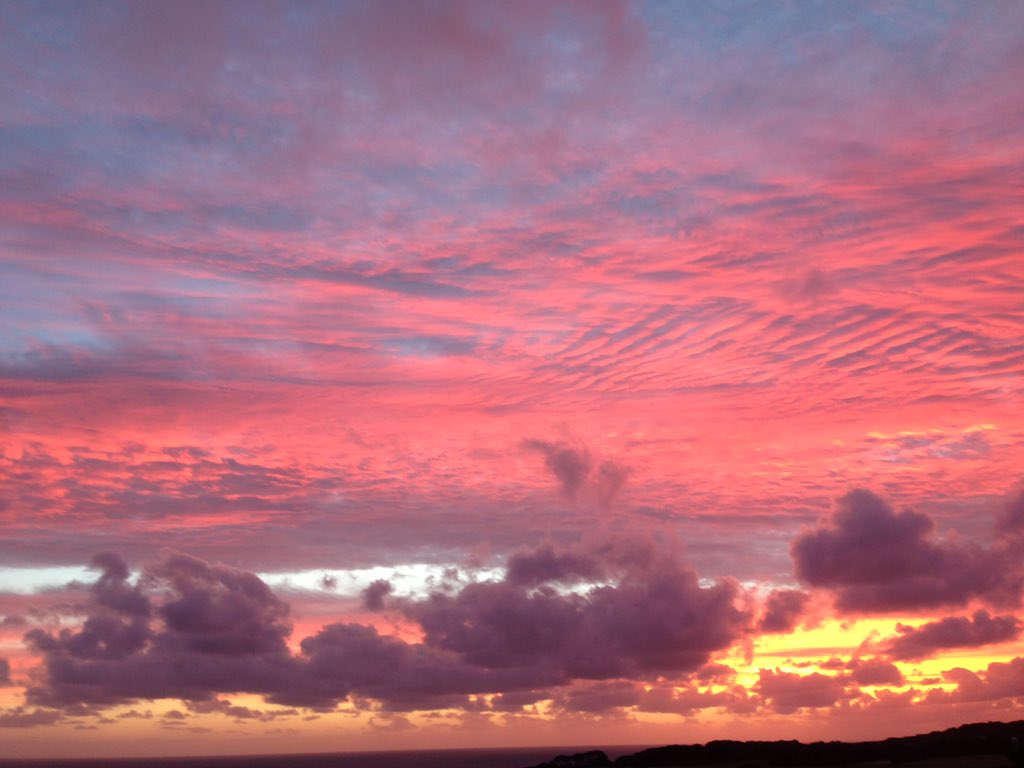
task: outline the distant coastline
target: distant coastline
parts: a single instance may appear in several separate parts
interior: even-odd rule
[[[759,768],[763,766],[804,766],[808,768],[838,766],[926,765],[930,768],[997,768],[1004,766],[1024,768],[1024,721],[975,723],[918,735],[863,742],[845,742],[837,741],[805,743],[794,740],[766,741],[744,741],[718,740],[696,745],[676,745],[652,748],[614,758],[599,750],[557,756],[532,768],[683,768],[687,766],[728,766],[738,768]]]
[[[990,722],[967,724],[940,731],[875,741],[855,742],[744,741],[716,740],[701,744],[679,745],[645,748],[620,746],[597,749],[544,747],[225,756],[114,758],[0,758],[0,768],[684,768],[688,766],[728,766],[732,768],[767,768],[771,766],[802,766],[806,768],[841,766],[921,765],[931,768],[1024,768],[1024,720],[1009,722]]]

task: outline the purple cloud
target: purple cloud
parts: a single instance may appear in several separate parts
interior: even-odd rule
[[[546,466],[558,480],[563,494],[567,499],[575,499],[591,473],[591,455],[585,447],[575,447],[562,442],[557,443],[536,439],[528,439],[523,442],[523,446],[544,456]]]
[[[756,703],[743,686],[733,686],[727,690],[715,692],[693,686],[682,687],[666,685],[657,685],[641,693],[637,706],[638,710],[648,712],[673,713],[688,716],[699,710],[714,707],[721,707],[733,712],[748,712],[756,708]]]
[[[219,693],[250,692],[289,706],[331,707],[351,696],[377,700],[393,711],[468,705],[468,694],[538,691],[580,680],[646,679],[657,675],[684,676],[701,670],[714,652],[727,648],[746,632],[751,617],[738,608],[739,589],[731,580],[702,586],[695,573],[667,553],[644,543],[578,545],[563,552],[547,545],[518,553],[506,579],[465,584],[459,591],[436,591],[421,599],[394,598],[386,605],[418,623],[424,635],[423,643],[409,643],[360,624],[335,623],[302,640],[299,655],[288,650],[288,607],[254,574],[169,552],[132,584],[122,561],[109,555],[96,561],[105,569],[89,589],[90,605],[81,626],[51,634],[36,628],[25,638],[43,657],[44,678],[26,693],[30,702],[51,707],[79,705],[106,706],[138,699],[180,698],[196,702],[213,701]],[[609,581],[572,592],[555,589],[568,574],[601,574]],[[366,590],[365,603],[381,609],[390,585],[382,580]]]
[[[1016,657],[1008,662],[991,662],[984,671],[977,673],[961,668],[956,668],[943,673],[944,679],[957,684],[957,688],[946,696],[956,701],[990,701],[1005,698],[1016,698],[1024,696],[1024,657]]]
[[[875,658],[866,660],[854,659],[845,666],[850,672],[850,678],[860,686],[898,686],[903,685],[904,681],[903,675],[895,665],[885,659]]]
[[[699,586],[697,575],[660,551],[611,546],[576,547],[555,561],[591,575],[599,569],[589,558],[602,558],[606,575],[614,574],[614,585],[597,586],[580,593],[561,594],[545,583],[534,589],[524,589],[522,563],[547,560],[547,546],[520,554],[514,580],[469,584],[455,596],[436,593],[426,600],[406,605],[405,611],[422,625],[429,644],[455,651],[477,664],[527,663],[554,664],[566,677],[598,679],[632,676],[644,673],[689,671],[703,666],[712,652],[729,646],[750,618],[733,605],[740,592],[734,582],[724,581],[708,587]],[[648,551],[649,559],[635,562],[639,551]],[[560,580],[569,570],[555,571]]]
[[[992,616],[985,610],[978,610],[970,617],[947,617],[915,628],[901,624],[897,625],[898,635],[886,642],[882,646],[891,658],[899,660],[915,660],[929,657],[937,651],[954,648],[970,648],[1015,640],[1020,636],[1024,626],[1018,618],[1012,615]]]
[[[53,710],[37,709],[30,711],[22,707],[17,707],[0,714],[0,728],[22,728],[51,725],[60,721],[64,718],[63,713]]]
[[[186,555],[169,552],[132,585],[127,584],[127,570],[119,557],[105,556],[95,561],[105,569],[90,589],[91,602],[87,616],[78,630],[64,629],[53,635],[36,628],[25,635],[27,643],[42,654],[46,681],[27,690],[28,701],[54,707],[82,704],[106,706],[133,700],[173,697],[198,700],[209,698],[215,691],[276,691],[296,668],[284,641],[291,629],[284,621],[288,609],[255,575],[219,565],[210,565]],[[153,598],[161,589],[171,593],[152,611]]]
[[[391,593],[393,588],[391,582],[381,579],[374,581],[366,588],[361,592],[364,605],[368,610],[375,611],[383,610],[385,597]]]
[[[557,480],[564,496],[570,500],[575,500],[585,488],[605,508],[612,503],[630,475],[630,468],[611,460],[602,461],[595,469],[593,458],[588,448],[582,444],[573,445],[566,441],[547,441],[539,439],[526,439],[520,444],[526,449],[539,453],[544,457],[545,465]]]
[[[254,574],[220,565],[211,565],[190,556],[174,553],[168,555],[149,571],[149,576],[167,582],[179,596],[161,606],[160,612],[169,635],[175,637],[187,651],[216,655],[246,656],[259,655],[282,655],[287,653],[285,642],[292,629],[286,621],[290,607],[275,596],[268,586]]]
[[[761,669],[755,690],[763,697],[770,708],[781,714],[790,714],[802,708],[826,708],[834,706],[838,701],[849,698],[843,678],[815,673],[808,675],[801,675],[773,670]]]
[[[605,575],[605,563],[588,553],[577,552],[571,549],[559,548],[549,542],[532,549],[516,552],[508,559],[506,581],[517,586],[527,587],[541,584],[558,582],[570,584],[590,580],[599,580]]]
[[[787,633],[792,631],[796,626],[809,600],[809,595],[799,590],[773,590],[765,601],[764,612],[757,628],[762,632],[767,633]]]
[[[998,522],[999,531],[1008,535],[1017,536],[1024,535],[1024,488],[1020,488],[1014,492],[1007,502],[1004,510]]]
[[[833,590],[838,609],[846,611],[871,610],[891,611],[966,604],[970,599],[979,598],[1001,605],[1018,604],[1024,582],[1019,555],[1000,542],[988,548],[966,541],[937,541],[933,536],[934,524],[928,516],[911,510],[896,512],[880,497],[867,490],[854,490],[841,498],[831,518],[823,525],[798,537],[792,544],[791,551],[798,577],[808,585]]]
[[[592,713],[606,713],[614,709],[634,706],[640,702],[643,692],[634,681],[623,680],[609,680],[572,686],[556,701],[559,707],[568,711]]]

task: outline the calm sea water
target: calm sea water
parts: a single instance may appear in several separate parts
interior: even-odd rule
[[[445,750],[284,755],[267,755],[224,757],[154,758],[0,759],[0,768],[525,768],[550,760],[559,754],[570,754],[591,750],[595,747],[534,747],[526,748]],[[637,751],[644,747],[619,747],[602,748],[612,757]]]

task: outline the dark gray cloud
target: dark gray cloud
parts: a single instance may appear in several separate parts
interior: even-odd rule
[[[0,686],[7,685],[11,683],[10,670],[10,665],[8,660],[4,658],[0,658]]]
[[[833,590],[839,610],[872,610],[889,611],[962,605],[976,598],[998,605],[1015,605],[1019,603],[1024,580],[1020,554],[1009,542],[1000,539],[987,548],[970,541],[940,541],[935,538],[933,521],[926,515],[910,510],[895,512],[881,497],[860,488],[841,497],[831,518],[817,529],[804,533],[793,542],[791,550],[798,577],[809,585]]]
[[[897,624],[898,635],[884,643],[883,647],[891,658],[899,660],[915,660],[930,657],[937,651],[954,648],[969,648],[1010,641],[1019,638],[1024,627],[1018,618],[1011,615],[993,616],[984,610],[978,610],[970,617],[948,617],[916,627]]]

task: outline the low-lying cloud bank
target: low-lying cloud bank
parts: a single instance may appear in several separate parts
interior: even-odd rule
[[[108,706],[140,699],[175,698],[204,701],[224,692],[254,692],[282,704],[329,709],[350,696],[374,699],[393,711],[466,705],[468,695],[535,691],[565,685],[574,680],[643,679],[684,675],[703,667],[714,652],[726,649],[747,631],[752,618],[738,586],[729,580],[703,586],[695,572],[654,544],[633,541],[558,549],[549,544],[513,555],[503,579],[441,587],[422,599],[392,598],[386,582],[375,583],[364,593],[367,608],[393,611],[420,626],[424,639],[416,644],[381,634],[371,625],[333,623],[301,641],[299,654],[289,650],[289,607],[254,574],[169,552],[132,582],[125,562],[109,552],[93,559],[101,574],[91,587],[87,615],[79,628],[50,633],[34,628],[25,638],[44,659],[45,683],[27,689],[28,703],[52,708],[79,705]]]
[[[811,597],[804,590],[778,589],[762,598],[730,579],[704,581],[669,548],[646,539],[588,540],[568,547],[546,543],[511,555],[500,579],[443,582],[422,598],[398,595],[387,580],[376,581],[363,592],[364,609],[387,613],[418,630],[417,641],[380,633],[373,625],[344,622],[329,624],[290,647],[290,607],[253,573],[169,551],[133,579],[125,562],[113,553],[98,554],[91,565],[99,571],[78,626],[51,632],[33,628],[24,639],[42,658],[42,669],[26,690],[26,705],[57,711],[98,710],[139,700],[181,699],[194,704],[217,702],[221,694],[252,693],[278,705],[328,710],[346,701],[394,712],[448,708],[515,712],[543,700],[566,711],[597,712],[629,707],[642,711],[685,713],[712,706],[743,714],[761,707],[781,713],[833,705],[861,697],[861,686],[903,686],[906,680],[892,661],[921,659],[943,649],[1006,642],[1022,634],[1018,618],[977,609],[971,617],[946,617],[915,628],[899,625],[897,635],[874,644],[874,658],[859,658],[807,675],[765,669],[750,689],[737,684],[732,668],[712,662],[715,656],[758,635],[789,632],[800,623]],[[838,611],[916,609],[972,603],[1017,607],[1021,596],[1021,518],[1014,503],[998,525],[991,544],[935,540],[930,518],[911,511],[895,512],[875,494],[860,490],[842,497],[832,518],[795,539],[792,549],[797,575],[807,586],[833,594]],[[946,676],[959,687],[952,693],[932,692],[958,700],[1024,695],[1021,659],[978,673],[952,669]],[[11,723],[32,721],[27,710],[10,713]],[[0,682],[10,680],[9,667],[1,664]]]

